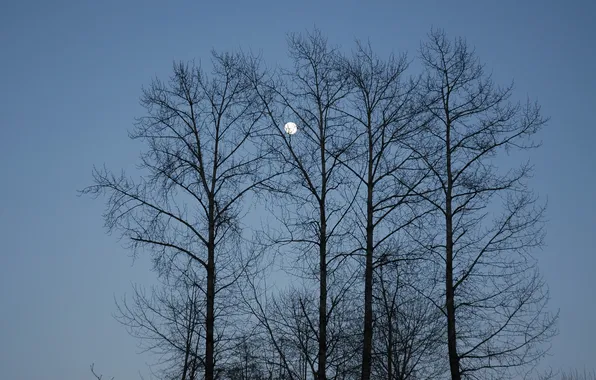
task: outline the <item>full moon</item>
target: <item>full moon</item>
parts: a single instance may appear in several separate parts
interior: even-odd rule
[[[285,124],[284,127],[285,132],[291,135],[295,134],[297,131],[297,126],[296,124],[292,122],[289,122]]]

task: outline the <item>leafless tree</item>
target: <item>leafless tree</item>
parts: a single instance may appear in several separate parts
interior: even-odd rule
[[[202,68],[187,64],[175,64],[173,74],[169,81],[154,80],[150,87],[144,90],[141,102],[147,112],[146,116],[139,118],[131,137],[145,142],[148,148],[141,156],[140,174],[137,179],[113,174],[106,169],[94,170],[95,184],[85,189],[83,193],[108,196],[108,202],[105,221],[109,231],[119,231],[134,251],[151,251],[155,269],[164,277],[174,266],[183,267],[190,260],[200,278],[195,284],[205,295],[204,338],[204,375],[206,380],[213,380],[216,374],[214,357],[216,338],[228,332],[218,328],[216,321],[222,322],[234,310],[225,303],[233,298],[234,288],[246,261],[242,254],[242,232],[241,217],[246,209],[244,201],[249,193],[275,175],[267,171],[263,159],[264,154],[258,145],[258,122],[262,115],[250,90],[250,84],[242,73],[244,62],[243,56],[232,54],[221,54],[213,52],[213,72],[209,76]]]
[[[262,277],[260,285],[254,278],[248,281],[252,296],[246,298],[247,304],[258,321],[263,341],[267,341],[272,348],[265,361],[273,365],[273,372],[280,373],[282,378],[304,380],[317,378],[318,338],[318,307],[317,296],[308,288],[291,287],[286,290],[273,293],[265,291],[267,287]],[[344,296],[335,296],[330,292],[330,308],[336,309],[327,320],[328,345],[327,350],[327,376],[331,379],[355,379],[360,362],[356,361],[360,346],[359,342],[360,331],[359,318],[355,318],[355,309],[346,301]],[[348,293],[348,287],[343,291]]]
[[[301,312],[296,314],[298,299],[294,301],[292,307],[288,307],[287,303],[291,301],[281,293],[273,294],[268,291],[265,276],[261,277],[250,274],[247,279],[247,286],[242,294],[244,298],[246,307],[254,318],[257,331],[261,331],[260,340],[267,343],[262,346],[268,348],[264,353],[265,362],[267,362],[268,372],[274,377],[291,379],[307,379],[310,372],[316,375],[315,361],[313,358],[312,351],[316,341],[316,336],[312,336],[311,331],[302,317]]]
[[[342,115],[336,111],[348,91],[347,82],[339,66],[339,53],[328,45],[326,39],[317,31],[304,35],[290,35],[289,40],[289,51],[295,67],[291,70],[282,70],[281,74],[267,81],[257,80],[254,90],[264,106],[271,132],[262,136],[279,168],[278,172],[287,173],[270,189],[274,195],[270,203],[276,207],[271,211],[281,227],[276,231],[270,231],[270,240],[285,251],[286,262],[295,262],[291,272],[306,281],[314,282],[314,286],[318,289],[316,335],[316,365],[317,380],[327,379],[329,341],[327,327],[334,309],[330,304],[329,291],[334,281],[341,290],[343,278],[335,275],[342,261],[342,221],[350,205],[342,201],[341,192],[343,180],[338,169],[340,164],[336,158],[344,147],[342,137]],[[299,127],[298,133],[292,137],[282,129],[286,121],[294,121]]]
[[[118,311],[115,316],[118,321],[124,325],[132,336],[140,340],[140,346],[146,352],[151,352],[159,357],[159,377],[186,380],[198,379],[203,374],[204,362],[204,351],[205,331],[204,327],[205,313],[205,298],[203,292],[191,281],[182,281],[178,279],[173,282],[165,282],[152,288],[150,295],[141,287],[135,285],[131,300],[124,299],[118,306]]]
[[[264,70],[258,58],[214,52],[211,76],[195,65],[176,64],[170,81],[155,80],[141,98],[148,115],[138,119],[131,137],[147,144],[137,176],[116,175],[104,168],[94,171],[95,184],[81,192],[108,198],[105,221],[109,231],[118,231],[136,254],[147,250],[163,286],[148,294],[136,287],[131,302],[120,303],[118,319],[152,351],[161,354],[162,377],[187,379],[349,380],[378,378],[419,380],[440,377],[448,366],[452,379],[508,377],[513,370],[533,365],[546,352],[545,344],[555,332],[556,317],[545,312],[548,294],[531,252],[542,244],[544,208],[526,185],[532,169],[526,164],[508,171],[502,154],[537,147],[532,138],[546,122],[537,105],[511,103],[512,88],[497,88],[462,39],[448,40],[443,32],[434,30],[420,52],[427,74],[421,79],[404,78],[408,66],[405,56],[379,59],[368,45],[359,44],[349,59],[330,46],[319,31],[288,37],[292,70]],[[252,200],[263,200],[276,224],[263,230],[248,250],[242,222]],[[263,257],[272,252],[282,261],[290,282],[274,289],[257,282],[270,274],[261,266]],[[297,123],[299,132],[292,136],[283,129],[288,120]]]
[[[260,380],[273,379],[273,374],[267,370],[267,356],[263,340],[257,334],[249,333],[239,338],[231,354],[233,358],[226,366],[223,372],[222,378],[228,380]]]
[[[445,329],[442,314],[426,298],[411,290],[408,284],[413,282],[419,288],[426,288],[434,286],[428,277],[429,273],[424,266],[416,262],[394,262],[380,267],[375,274],[375,289],[373,301],[375,308],[375,335],[373,351],[373,363],[372,374],[375,379],[400,380],[429,379],[441,378],[445,373],[442,338]]]
[[[451,379],[458,380],[464,377],[483,379],[509,376],[510,371],[524,368],[541,358],[548,346],[544,345],[554,333],[556,317],[546,312],[548,292],[538,272],[532,251],[541,245],[543,238],[543,207],[526,185],[532,167],[527,164],[506,170],[508,162],[501,153],[514,152],[522,153],[537,146],[533,138],[547,120],[541,116],[539,105],[530,103],[522,104],[511,102],[512,87],[498,88],[463,39],[449,40],[441,30],[433,30],[422,47],[420,56],[427,69],[425,88],[427,111],[432,118],[424,137],[414,148],[433,175],[427,186],[438,190],[433,195],[421,194],[436,211],[438,218],[434,221],[442,236],[431,229],[426,230],[433,243],[426,245],[444,272],[444,302],[435,301],[445,316]]]
[[[356,247],[350,254],[364,258],[364,306],[361,380],[369,380],[371,375],[373,342],[373,292],[374,270],[388,262],[404,259],[406,255],[389,257],[388,252],[399,252],[389,247],[396,244],[403,229],[409,226],[424,213],[414,205],[421,199],[414,192],[426,173],[411,162],[418,159],[404,142],[420,136],[423,121],[421,109],[416,101],[416,82],[405,77],[405,72],[408,66],[406,56],[396,57],[392,55],[386,61],[375,55],[370,45],[357,43],[357,48],[350,59],[344,60],[342,69],[352,90],[347,98],[347,105],[337,111],[346,117],[345,127],[350,148],[346,157],[335,156],[342,164],[354,186],[353,191],[355,199],[351,221],[352,229],[351,235]]]

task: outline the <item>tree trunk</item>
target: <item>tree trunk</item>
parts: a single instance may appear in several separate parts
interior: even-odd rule
[[[320,249],[319,268],[320,272],[319,315],[319,344],[317,378],[319,380],[326,380],[327,337],[327,263],[326,259],[327,247],[326,205],[327,179],[325,149],[325,133],[321,125],[321,137],[320,146],[321,166],[322,180],[321,195],[319,207],[320,214]],[[324,120],[322,111],[320,108],[319,113],[320,121]]]
[[[205,339],[206,343],[205,350],[205,380],[214,380],[214,307],[215,285],[215,232],[214,213],[215,209],[214,202],[211,198],[209,208],[210,214],[208,250],[207,277],[207,287],[206,324],[206,335]]]
[[[450,133],[451,125],[448,121],[446,128],[446,157],[447,179],[446,206],[445,212],[446,228],[446,302],[447,317],[448,337],[448,351],[450,370],[452,380],[461,380],[459,361],[459,357],[457,351],[457,340],[453,280],[453,239],[452,190],[453,184],[451,162],[451,154]]]
[[[365,274],[365,288],[364,323],[362,365],[361,380],[370,380],[372,363],[373,314],[372,306],[373,280],[373,251],[374,247],[373,234],[374,230],[373,219],[373,146],[370,114],[369,113],[368,122],[369,127],[368,134],[368,168],[367,191],[367,208],[366,237],[366,251]]]
[[[393,340],[392,314],[393,310],[390,310],[388,318],[388,334],[387,357],[387,380],[391,380],[393,377]]]
[[[372,329],[373,321],[372,302],[373,278],[372,236],[368,236],[367,239],[367,244],[365,276],[365,280],[364,331],[363,353],[362,360],[362,367],[361,380],[370,380],[370,374],[372,363],[372,341],[373,333]],[[367,226],[367,231],[371,230],[371,226]],[[372,235],[370,231],[366,233]]]
[[[325,221],[323,219],[324,215],[322,213],[321,222],[322,223],[321,230],[322,236],[323,236],[320,247],[320,283],[319,306],[319,332],[320,336],[319,343],[318,368],[318,380],[326,380],[326,375],[327,339],[327,276],[326,253],[326,241],[325,237],[326,231]]]
[[[207,297],[206,320],[206,337],[205,360],[205,380],[214,380],[214,304],[215,282],[214,264],[211,257],[212,257],[213,253],[209,252],[210,257],[207,280]]]
[[[326,254],[327,244],[323,244],[324,239],[321,243],[320,258],[320,271],[321,281],[319,293],[319,332],[320,336],[319,341],[319,368],[317,369],[318,375],[318,380],[327,380],[325,368],[327,365],[327,261]],[[321,229],[325,229],[323,226]]]

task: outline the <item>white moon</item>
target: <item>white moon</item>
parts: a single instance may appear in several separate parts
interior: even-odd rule
[[[291,135],[295,134],[297,131],[297,126],[296,124],[292,122],[289,122],[285,124],[284,127],[285,132]]]

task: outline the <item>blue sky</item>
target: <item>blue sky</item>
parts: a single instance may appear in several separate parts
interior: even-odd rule
[[[596,105],[596,44],[596,3],[589,1],[402,1],[235,1],[36,1],[3,1],[0,14],[0,177],[0,379],[23,379],[70,380],[90,378],[88,366],[94,361],[98,369],[119,379],[138,378],[139,371],[147,375],[146,356],[137,355],[136,343],[112,317],[115,300],[131,290],[131,282],[151,283],[148,263],[142,259],[134,263],[115,237],[106,235],[102,225],[103,202],[76,196],[76,191],[91,183],[91,166],[104,164],[114,169],[133,168],[141,146],[126,139],[134,117],[143,115],[138,102],[140,91],[153,77],[169,77],[172,60],[208,60],[210,49],[227,50],[240,48],[260,52],[271,64],[286,62],[286,32],[300,32],[318,25],[331,42],[349,48],[355,38],[369,39],[380,54],[408,51],[412,57],[431,26],[444,28],[451,36],[465,36],[501,84],[515,79],[517,96],[538,100],[551,120],[542,134],[543,147],[531,155],[537,171],[532,186],[549,201],[547,247],[539,253],[540,265],[552,292],[551,307],[561,309],[560,334],[553,342],[552,356],[545,360],[555,368],[593,367],[596,356],[596,275],[596,210],[593,190],[596,186],[594,109]]]

